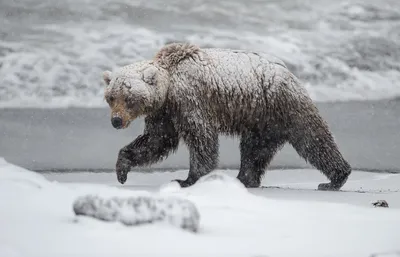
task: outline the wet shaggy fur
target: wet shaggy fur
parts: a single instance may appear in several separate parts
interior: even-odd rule
[[[343,186],[351,172],[351,167],[341,154],[328,127],[302,85],[281,60],[263,53],[224,49],[201,49],[194,44],[176,44],[165,45],[152,59],[124,67],[115,73],[105,72],[104,79],[107,85],[105,95],[114,117],[122,116],[124,127],[132,120],[141,115],[145,116],[145,132],[120,150],[116,166],[116,170],[119,182],[124,183],[131,167],[151,164],[160,161],[176,150],[181,139],[187,144],[190,155],[190,166],[187,180],[177,180],[182,187],[189,186],[217,167],[219,145],[218,138],[220,134],[241,136],[240,147],[241,161],[238,179],[247,187],[258,187],[266,169],[276,153],[287,143],[291,144],[300,156],[322,172],[331,182],[318,185],[319,190],[338,190]]]

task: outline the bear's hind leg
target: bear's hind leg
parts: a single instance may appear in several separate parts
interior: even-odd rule
[[[247,132],[241,136],[240,149],[241,161],[239,173],[237,177],[247,188],[259,187],[266,168],[272,160],[277,151],[283,146],[286,141],[285,138],[280,135],[273,133],[267,133]]]
[[[323,173],[331,182],[329,183],[321,183],[318,187],[319,190],[328,190],[337,191],[344,185],[351,172],[351,167],[341,154],[327,125],[320,115],[316,112],[314,112],[298,119],[291,131],[291,135],[288,142],[293,146],[299,155]]]

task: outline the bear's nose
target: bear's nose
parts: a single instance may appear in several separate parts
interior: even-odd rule
[[[117,129],[123,128],[122,127],[123,122],[122,119],[120,117],[113,117],[111,120],[112,126]]]

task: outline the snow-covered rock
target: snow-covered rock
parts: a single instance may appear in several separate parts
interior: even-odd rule
[[[195,232],[199,229],[200,214],[196,207],[192,202],[182,198],[174,197],[150,196],[146,195],[142,196],[122,197],[103,198],[96,195],[87,195],[77,198],[73,205],[73,209],[76,215],[80,215],[92,217],[104,221],[116,221],[128,226],[145,224],[158,222],[167,223],[180,228]]]

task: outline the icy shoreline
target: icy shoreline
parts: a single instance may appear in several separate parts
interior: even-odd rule
[[[250,193],[229,175],[212,176],[189,188],[181,189],[175,184],[169,182],[155,188],[155,194],[177,196],[191,200],[198,208],[201,216],[200,229],[196,235],[171,227],[154,224],[137,227],[129,227],[116,223],[106,223],[89,218],[76,219],[72,210],[72,203],[78,196],[90,193],[108,197],[148,194],[147,188],[131,187],[126,189],[102,184],[94,184],[78,179],[66,183],[48,178],[8,163],[1,159],[0,164],[0,215],[0,255],[5,256],[37,257],[58,256],[234,256],[370,256],[374,253],[382,253],[399,251],[400,209],[399,192],[388,192],[379,195],[354,193],[306,191],[306,196],[296,189],[310,188],[310,179],[298,184],[294,183],[286,185],[295,190],[292,198],[285,196],[286,190],[275,191],[259,189]],[[356,186],[390,188],[400,184],[400,175],[370,175],[370,173],[361,173],[354,176],[346,186],[350,190]],[[369,202],[377,197],[386,199],[395,207],[385,208],[374,208]],[[345,203],[341,199],[344,194],[360,204]],[[329,195],[337,201],[317,199],[322,195]],[[148,181],[154,181],[154,177],[149,177]]]

